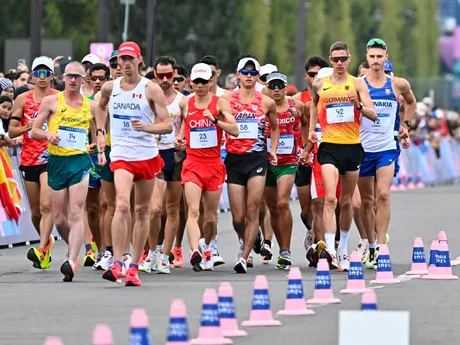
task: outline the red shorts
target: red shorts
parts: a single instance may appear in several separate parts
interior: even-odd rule
[[[154,179],[157,175],[161,173],[164,166],[164,162],[158,153],[157,156],[148,160],[136,161],[126,161],[122,160],[112,161],[110,164],[110,169],[114,172],[119,169],[126,170],[134,176],[134,181],[144,180],[145,181]]]
[[[182,186],[188,182],[192,182],[196,184],[204,191],[220,191],[225,180],[226,172],[225,166],[221,160],[210,162],[197,161],[187,158],[183,163],[181,176],[182,178]]]
[[[315,152],[312,169],[311,182],[311,199],[322,198],[326,195],[322,174],[322,170],[321,166],[318,162],[316,152]],[[340,178],[340,174],[337,185],[336,196],[339,201],[340,198],[340,189],[341,185]]]

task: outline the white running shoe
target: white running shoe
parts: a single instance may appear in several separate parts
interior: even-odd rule
[[[122,276],[125,277],[126,275],[126,271],[128,270],[129,266],[132,262],[132,259],[131,254],[128,253],[122,256],[122,261],[123,265],[122,266]]]
[[[343,271],[349,271],[350,267],[350,266],[349,258],[346,252],[339,248],[338,248],[337,252],[337,256],[339,268]]]
[[[156,273],[159,274],[170,274],[170,267],[169,260],[169,256],[164,254],[162,254],[157,258],[156,263]]]
[[[100,261],[96,262],[94,269],[101,270],[105,271],[112,267],[114,263],[114,259],[112,253],[109,251],[105,251],[103,256]]]

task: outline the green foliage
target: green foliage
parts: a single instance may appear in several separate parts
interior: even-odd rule
[[[324,52],[322,48],[325,37],[326,31],[321,28],[325,28],[326,22],[325,7],[324,0],[316,0],[314,1],[310,1],[310,3],[307,14],[306,37],[307,37],[306,44],[306,50],[307,58],[314,55],[319,56],[327,57]]]

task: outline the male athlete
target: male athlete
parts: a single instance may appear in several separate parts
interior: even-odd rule
[[[188,209],[187,225],[186,227],[191,250],[190,261],[194,271],[212,270],[214,265],[211,242],[214,238],[217,227],[217,212],[223,184],[225,179],[226,171],[225,166],[221,160],[221,154],[220,149],[224,131],[234,137],[238,137],[239,130],[235,120],[232,115],[229,102],[211,93],[212,84],[214,79],[211,67],[204,63],[197,63],[191,70],[191,83],[195,92],[193,97],[183,99],[180,104],[185,121],[181,138],[185,136],[187,151],[187,157],[183,164],[182,177]],[[203,200],[204,216],[203,230],[205,238],[203,248],[203,256],[199,250],[200,230],[198,224],[201,198]]]
[[[280,248],[280,252],[276,266],[279,269],[289,269],[292,264],[292,258],[290,249],[293,223],[290,205],[290,197],[298,169],[299,160],[297,152],[298,150],[298,142],[301,135],[306,143],[308,140],[308,123],[304,113],[304,105],[301,101],[286,97],[287,78],[284,74],[277,72],[273,72],[267,76],[267,88],[271,98],[275,101],[277,110],[277,119],[280,135],[279,143],[276,151],[278,159],[277,166],[270,165],[267,172],[265,194],[265,199],[270,211],[271,223],[277,239]],[[270,128],[267,132],[267,150],[271,152],[271,145]]]
[[[68,64],[63,75],[65,83],[64,91],[56,95],[51,95],[44,98],[32,130],[32,138],[39,140],[47,140],[49,153],[48,166],[48,183],[52,190],[52,206],[56,228],[69,247],[68,257],[59,270],[64,276],[63,280],[69,282],[73,280],[78,264],[78,255],[83,242],[84,226],[84,212],[85,202],[88,190],[89,174],[91,166],[91,159],[87,152],[87,138],[91,121],[94,116],[94,106],[88,98],[80,94],[80,90],[85,74],[84,66],[75,61]],[[46,120],[48,124],[47,130],[42,129]]]
[[[54,240],[51,234],[54,222],[51,205],[51,190],[48,185],[48,174],[47,170],[48,154],[48,142],[31,139],[33,124],[39,112],[41,103],[45,97],[56,94],[57,90],[51,89],[50,84],[54,76],[54,64],[52,58],[41,56],[34,59],[32,66],[32,77],[36,84],[34,89],[18,96],[14,102],[14,106],[9,126],[9,135],[11,139],[23,135],[23,142],[20,159],[20,169],[22,173],[32,213],[32,222],[40,236],[40,243],[38,248],[30,248],[27,253],[27,258],[33,263],[33,267],[40,269],[48,269],[51,263],[51,257],[50,253]],[[46,121],[42,127],[46,131],[48,127]]]
[[[351,58],[347,45],[342,42],[336,42],[330,48],[330,61],[333,66],[333,72],[331,76],[315,80],[313,84],[313,99],[310,114],[309,140],[317,143],[317,136],[315,130],[316,125],[319,121],[322,131],[322,141],[319,146],[317,156],[322,169],[322,174],[325,190],[325,203],[323,213],[323,224],[328,255],[330,263],[337,259],[341,270],[349,270],[349,264],[347,249],[347,244],[353,215],[352,202],[352,196],[356,186],[360,167],[364,155],[359,136],[361,114],[372,121],[376,121],[377,117],[365,82],[359,78],[355,78],[347,73],[348,64]],[[336,218],[335,214],[337,203],[336,191],[338,183],[339,173],[341,178],[340,199],[340,242],[336,253],[335,246]]]
[[[253,247],[256,253],[259,254],[264,244],[262,233],[259,229],[259,211],[264,191],[267,168],[267,155],[266,140],[264,135],[267,117],[270,124],[271,132],[271,141],[272,147],[269,158],[270,164],[277,166],[276,150],[279,140],[279,130],[277,120],[276,102],[256,91],[255,87],[261,66],[254,56],[245,56],[239,59],[237,67],[237,75],[241,82],[240,89],[232,92],[227,92],[223,97],[229,101],[231,106],[233,115],[238,125],[241,134],[237,137],[227,134],[226,139],[227,156],[225,162],[227,173],[228,192],[234,227],[240,239],[244,239],[244,245],[241,255],[233,269],[238,273],[247,273],[247,260]]]
[[[366,267],[376,269],[378,260],[378,245],[385,243],[385,237],[387,233],[390,220],[390,188],[395,172],[395,165],[399,155],[398,143],[395,139],[399,131],[404,132],[403,136],[407,137],[416,106],[416,101],[408,81],[402,78],[392,77],[387,76],[384,71],[385,63],[388,58],[387,46],[383,40],[377,38],[370,40],[367,44],[367,52],[366,56],[371,70],[365,75],[364,80],[368,87],[371,98],[378,115],[378,120],[374,122],[362,117],[361,132],[361,143],[365,152],[359,175],[359,187],[362,201],[361,208],[361,215],[369,242],[369,253],[366,263]],[[401,95],[405,102],[405,121],[401,125],[400,116],[400,108],[398,100]],[[374,201],[377,209],[374,212]],[[375,230],[377,234],[377,241],[375,237]]]
[[[106,107],[109,103],[111,144],[110,165],[113,172],[116,192],[116,208],[112,224],[112,236],[115,264],[103,273],[103,278],[114,282],[121,281],[122,275],[122,254],[129,252],[128,225],[128,215],[130,211],[130,201],[131,191],[134,185],[135,197],[135,220],[133,232],[133,244],[134,250],[130,266],[126,273],[125,286],[141,286],[141,282],[138,276],[138,266],[148,234],[149,226],[148,210],[154,187],[154,179],[162,170],[164,163],[158,153],[158,148],[154,134],[167,134],[172,132],[173,128],[166,106],[165,95],[160,87],[140,75],[139,68],[143,63],[139,46],[133,42],[123,42],[118,49],[118,60],[123,73],[122,77],[104,84],[96,111],[97,140],[100,166],[105,164],[105,127],[107,116]]]

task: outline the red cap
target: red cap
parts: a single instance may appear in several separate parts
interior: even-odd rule
[[[130,56],[134,58],[136,58],[140,56],[141,52],[139,46],[134,42],[129,41],[121,44],[118,49],[118,56]]]

